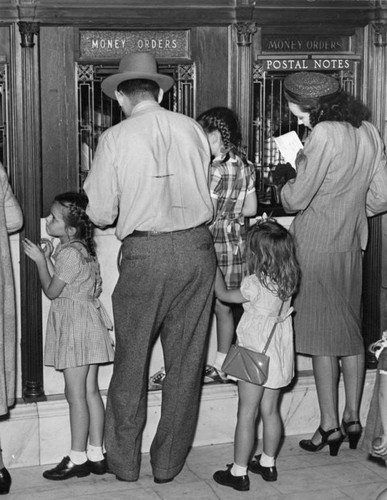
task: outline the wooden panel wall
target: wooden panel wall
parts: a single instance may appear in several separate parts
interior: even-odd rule
[[[198,114],[211,107],[218,106],[227,106],[229,100],[228,95],[229,89],[228,82],[229,74],[228,67],[229,63],[228,48],[228,27],[201,27],[192,30],[192,56],[197,66],[197,110]]]
[[[53,198],[57,193],[73,190],[78,190],[78,164],[75,69],[74,56],[74,38],[73,27],[42,27],[40,33],[41,69],[42,132],[42,177],[43,217],[48,213]]]

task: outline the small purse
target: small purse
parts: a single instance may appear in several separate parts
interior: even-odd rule
[[[272,338],[274,334],[277,323],[274,323],[273,327],[262,352],[254,351],[240,346],[236,344],[232,344],[222,366],[222,370],[227,374],[247,382],[257,385],[264,385],[268,378],[268,374],[270,358],[266,353]],[[282,302],[279,315],[281,315],[283,304]]]

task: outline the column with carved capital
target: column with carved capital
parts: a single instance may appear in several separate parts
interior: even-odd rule
[[[245,22],[243,23],[238,23],[234,25],[237,37],[237,45],[236,60],[237,64],[236,87],[236,111],[240,119],[241,123],[242,140],[247,149],[247,154],[249,158],[251,152],[249,150],[251,144],[252,122],[252,110],[253,106],[252,97],[253,82],[252,77],[253,66],[252,59],[252,39],[254,34],[257,30],[255,23],[251,22]]]
[[[372,100],[370,105],[374,123],[380,130],[385,140],[387,139],[386,121],[387,117],[386,114],[387,92],[386,81],[385,77],[387,68],[387,20],[373,23],[371,30],[370,54],[373,61],[370,70],[369,81],[373,83],[372,90]]]
[[[15,160],[15,191],[23,209],[24,217],[24,227],[21,238],[25,237],[34,242],[39,242],[40,238],[41,202],[41,144],[39,56],[39,24],[35,22],[20,21],[14,30],[13,35],[14,65],[12,71],[14,101],[13,120],[16,125],[15,130],[14,152]],[[23,398],[29,402],[45,399],[43,384],[42,298],[41,287],[35,263],[25,255],[21,244],[20,253],[21,308],[21,363],[23,391]]]
[[[366,346],[379,339],[383,330],[387,328],[387,252],[387,215],[369,218],[369,239],[363,262],[363,329]],[[365,32],[368,36],[364,58],[364,66],[365,78],[368,83],[365,88],[364,98],[371,112],[371,121],[378,128],[386,143],[387,135],[386,120],[387,87],[385,78],[387,67],[387,22],[382,19],[368,26]]]

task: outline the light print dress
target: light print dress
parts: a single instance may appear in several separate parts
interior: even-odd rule
[[[292,318],[293,307],[290,306],[291,298],[284,302],[280,316],[278,315],[283,301],[260,283],[256,275],[252,274],[242,279],[241,292],[247,302],[243,303],[244,312],[237,327],[238,345],[262,353],[274,323],[278,323],[266,354],[270,357],[268,380],[263,386],[275,389],[289,385],[294,375],[294,346]]]

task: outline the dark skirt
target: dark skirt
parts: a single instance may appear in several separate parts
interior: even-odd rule
[[[296,351],[303,354],[325,356],[342,356],[357,355],[364,352],[364,345],[361,333],[362,258],[361,251],[330,253],[319,253],[311,250],[305,251],[300,248],[298,254],[302,274],[300,290],[294,301],[295,314],[294,323]]]

